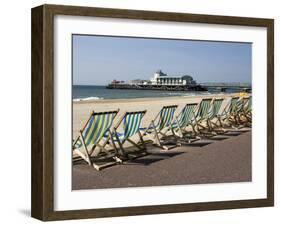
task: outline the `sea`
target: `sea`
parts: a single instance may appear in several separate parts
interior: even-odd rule
[[[204,95],[222,93],[218,90],[204,91],[176,91],[154,90],[144,90],[122,89],[106,89],[106,86],[89,86],[73,85],[72,93],[73,101],[97,100],[102,99],[116,99],[139,98],[159,97],[180,96],[189,96]],[[235,92],[235,90],[228,89],[227,93]]]

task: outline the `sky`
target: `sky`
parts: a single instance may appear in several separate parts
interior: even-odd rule
[[[105,85],[109,83],[114,79],[126,81],[136,79],[150,79],[156,71],[161,69],[165,73],[173,76],[190,75],[198,82],[234,82],[251,83],[251,66],[252,47],[251,43],[218,42],[206,41],[178,40],[142,38],[113,37],[105,36],[81,35],[73,35],[73,85]]]

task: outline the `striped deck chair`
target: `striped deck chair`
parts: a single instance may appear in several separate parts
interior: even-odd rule
[[[247,99],[247,97],[245,100],[245,97],[242,97],[238,99],[232,112],[232,117],[230,118],[230,122],[231,122],[233,127],[238,128],[242,123],[241,119],[241,115],[243,112],[244,104],[246,103]]]
[[[251,115],[252,101],[252,97],[250,96],[246,97],[244,97],[243,100],[243,106],[240,112],[239,113],[239,120],[240,124],[242,124],[246,126],[251,126]]]
[[[145,111],[127,112],[124,115],[117,124],[114,128],[112,133],[113,141],[118,143],[121,152],[123,157],[132,159],[132,157],[134,158],[146,155],[147,154],[146,149],[146,147],[141,134],[140,129],[142,119],[146,112],[146,109]],[[137,148],[137,152],[143,152],[139,154],[141,155],[134,155],[134,153],[129,153],[125,151],[124,146],[123,146],[126,141],[130,143]],[[131,139],[134,135],[138,135],[139,137],[139,141],[135,142]],[[123,130],[120,133],[119,129],[121,126],[122,123]],[[117,148],[116,151],[118,152]]]
[[[249,96],[248,101],[249,102],[245,105],[243,110],[244,114],[250,124],[252,121],[252,96]]]
[[[213,98],[205,98],[207,99],[202,99],[200,103],[198,105],[197,109],[194,114],[193,123],[192,121],[194,133],[198,135],[199,137],[200,133],[202,135],[205,133],[202,131],[208,129],[208,127],[201,124],[205,123],[203,122],[207,123],[208,115],[210,110],[212,99]]]
[[[113,121],[117,114],[119,110],[115,111],[103,112],[93,112],[82,130],[80,130],[79,135],[73,143],[73,151],[90,165],[92,165],[95,169],[99,170],[102,168],[121,162],[116,152],[110,157],[115,161],[113,162],[107,163],[103,165],[99,165],[93,162],[92,157],[98,159],[99,155],[106,154],[107,158],[110,153],[105,149],[106,145],[110,145],[111,132],[110,131]],[[111,139],[111,146],[114,150],[114,143]],[[105,134],[108,134],[106,138],[104,139]]]
[[[220,114],[218,115],[217,119],[218,120],[212,123],[214,124],[212,125],[217,126],[223,129],[227,128],[232,126],[234,122],[234,118],[236,109],[237,102],[239,98],[240,97],[231,97],[226,105]]]
[[[208,130],[211,134],[211,132],[215,132],[214,136],[215,135],[220,132],[224,132],[221,130],[219,130],[217,124],[213,121],[218,120],[220,111],[222,106],[222,104],[224,100],[223,98],[215,98],[212,102],[211,106],[207,115],[207,123]]]
[[[172,129],[173,129],[175,135],[180,138],[186,138],[188,139],[188,143],[191,143],[191,140],[197,138],[192,135],[193,131],[189,131],[186,129],[190,126],[192,126],[192,119],[193,121],[194,112],[198,103],[189,103],[187,104],[186,104],[179,114],[176,116],[174,121],[172,125]]]
[[[147,128],[142,128],[144,131],[143,135],[145,136],[148,135],[152,141],[154,145],[155,145],[163,149],[163,150],[167,150],[177,146],[178,145],[171,146],[169,147],[163,144],[163,139],[168,137],[167,134],[170,130],[171,131],[174,138],[176,138],[174,133],[173,135],[173,133],[172,124],[174,119],[174,115],[177,107],[177,105],[173,105],[169,106],[164,106],[152,121]]]

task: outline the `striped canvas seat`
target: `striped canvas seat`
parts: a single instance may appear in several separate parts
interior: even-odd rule
[[[198,106],[198,108],[195,119],[196,119],[197,122],[200,121],[207,119],[211,105],[211,103],[212,99],[210,98],[206,99],[202,99]]]
[[[248,123],[251,123],[248,125],[251,125],[252,119],[252,96],[250,96],[248,100],[248,102],[245,107],[244,110],[244,114],[247,119]]]
[[[252,109],[252,96],[247,97],[249,98],[244,98],[243,111],[246,112],[250,112]]]
[[[233,127],[237,129],[239,127],[240,121],[240,116],[243,111],[244,105],[244,98],[235,97],[231,97],[231,98],[229,101],[229,102],[219,117],[220,126],[223,127]]]
[[[219,127],[217,124],[218,121],[220,116],[223,101],[225,100],[221,98],[217,98],[215,99],[214,99],[208,113],[207,120],[207,127],[208,131],[214,135],[219,134],[217,133],[222,133],[224,132],[220,129],[217,128]]]
[[[230,101],[229,109],[225,112],[226,115],[230,115],[235,113],[235,108],[236,110],[237,103],[239,99],[239,97],[232,97]]]
[[[181,112],[177,118],[176,116],[176,120],[172,125],[173,128],[180,128],[184,129],[185,128],[189,125],[190,125],[192,121],[194,116],[194,112],[197,105],[197,103],[189,103],[191,104],[186,104],[182,111]]]
[[[243,104],[241,110],[239,112],[238,119],[240,120],[240,124],[245,124],[243,125],[251,126],[251,119],[252,97],[250,96],[248,97],[244,97],[243,100]]]
[[[82,131],[82,135],[86,146],[92,145],[95,144],[100,141],[103,137],[108,131],[112,125],[114,119],[117,113],[118,112],[105,112],[103,113],[94,113],[91,115],[89,120],[86,126]],[[82,137],[79,137],[79,138],[74,145],[75,148],[78,148],[82,147]]]
[[[126,113],[123,119],[123,132],[114,132],[113,135],[113,139],[116,140],[117,138],[117,137],[122,141],[133,136],[139,132],[142,119],[145,113],[145,111],[140,111],[142,112],[126,112]]]
[[[147,128],[142,128],[140,129],[144,131],[143,135],[149,135],[154,144],[161,148],[165,150],[170,149],[167,146],[163,145],[161,140],[162,139],[166,137],[167,137],[167,133],[170,131],[173,131],[172,126],[174,118],[175,110],[176,112],[177,105],[171,105],[169,106],[164,106],[156,116],[155,118],[150,124]],[[171,148],[176,146],[174,146],[170,147]],[[160,140],[160,135],[161,137],[161,139]]]
[[[107,134],[110,134],[110,129],[117,114],[119,110],[115,111],[103,112],[93,112],[82,130],[81,129],[79,135],[73,143],[73,152],[80,156],[83,159],[90,165],[93,165],[98,171],[102,167],[112,165],[112,163],[103,165],[105,166],[100,166],[95,163],[91,160],[91,157],[97,157],[102,152],[108,152],[105,148],[106,145],[109,145],[110,136]],[[113,156],[113,159],[116,160],[117,156]],[[97,147],[100,149],[95,152]],[[103,144],[99,144],[103,141],[104,140]]]
[[[146,147],[144,142],[143,141],[142,136],[140,132],[140,128],[143,117],[145,115],[146,111],[138,111],[136,112],[126,112],[124,115],[120,120],[114,129],[113,134],[112,132],[113,141],[118,143],[119,147],[120,150],[124,158],[125,157],[129,157],[134,153],[130,153],[126,152],[123,145],[127,141],[137,148],[138,150],[136,151],[142,151],[141,155],[133,157],[137,157],[145,155],[146,155]],[[136,142],[131,139],[134,135],[138,135],[141,145],[137,144],[140,142]],[[115,147],[117,152],[118,152],[116,145]],[[118,127],[123,127],[121,128]]]
[[[222,105],[223,99],[214,99],[213,103],[212,104],[208,113],[208,119],[211,120],[218,116],[220,110]]]
[[[190,103],[186,104],[180,113],[176,116],[174,121],[172,125],[173,132],[176,136],[180,138],[179,141],[182,142],[186,143],[186,142],[190,143],[197,140],[194,131],[193,124],[192,124],[194,117],[195,111],[198,104],[196,103]],[[192,131],[188,131],[187,129],[190,125],[192,127]]]
[[[193,129],[195,134],[200,137],[201,136],[206,135],[206,133],[202,130],[205,130],[209,128],[202,124],[204,123],[208,123],[208,118],[210,114],[210,113],[212,98],[205,98],[201,100],[201,101],[198,105],[198,107],[194,118],[192,122]],[[212,114],[212,111],[211,112]]]
[[[229,117],[233,114],[235,113],[236,105],[239,98],[240,97],[231,97],[224,109],[221,113],[220,116],[221,119],[225,119]]]
[[[238,113],[242,112],[243,109],[245,104],[246,98],[242,97],[238,99],[236,103],[236,108],[235,106],[234,113],[236,114],[240,114]]]
[[[169,106],[165,106],[163,107],[158,115],[159,115],[158,120],[155,126],[155,129],[158,131],[160,131],[167,127],[171,126],[173,121],[175,112],[177,107],[177,105],[173,105]],[[147,128],[142,128],[142,130],[146,130],[146,133],[153,133],[154,131],[154,127],[152,124]]]

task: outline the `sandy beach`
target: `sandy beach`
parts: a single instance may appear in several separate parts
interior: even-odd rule
[[[101,111],[107,111],[120,109],[119,113],[116,118],[116,123],[125,111],[132,111],[147,110],[147,111],[142,121],[142,126],[145,127],[153,120],[163,106],[168,105],[178,105],[176,112],[176,116],[181,111],[185,104],[190,103],[197,103],[203,98],[226,98],[222,105],[225,105],[230,97],[239,94],[235,94],[213,94],[201,96],[192,96],[170,97],[144,98],[126,99],[115,99],[99,100],[85,101],[73,102],[73,138],[77,137],[80,129],[82,129],[84,125],[87,121],[92,111],[100,112]]]

